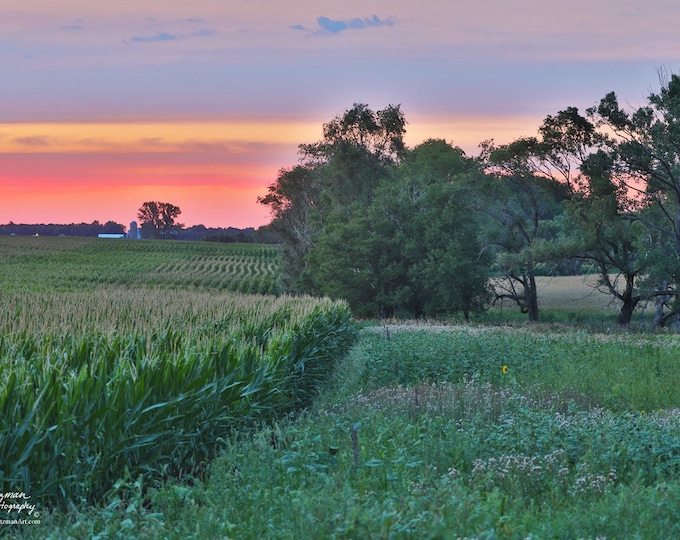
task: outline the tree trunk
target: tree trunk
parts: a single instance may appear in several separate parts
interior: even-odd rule
[[[653,322],[653,328],[659,328],[664,327],[667,319],[667,317],[664,313],[664,309],[665,305],[672,297],[669,295],[661,295],[656,297],[657,306],[655,316]],[[667,281],[664,281],[662,290],[667,291],[669,290]]]
[[[525,290],[526,306],[530,322],[537,322],[539,315],[537,292],[537,287],[533,269],[528,272],[528,278],[525,282]]]
[[[620,312],[618,322],[619,326],[627,327],[631,321],[634,310],[642,297],[633,295],[634,289],[635,276],[627,274],[625,276],[626,281],[626,285],[625,289],[619,298],[623,302]]]
[[[497,294],[493,303],[494,305],[499,300],[508,299],[515,303],[520,309],[523,314],[528,314],[530,322],[538,322],[538,312],[537,289],[535,278],[532,270],[520,276],[512,275],[508,275],[504,278],[508,283],[507,287],[501,286],[505,293]],[[520,284],[522,288],[520,292],[514,283]]]
[[[634,310],[640,300],[639,296],[631,297],[623,298],[623,304],[620,310],[618,321],[619,326],[627,327],[631,321]]]
[[[665,326],[664,307],[664,300],[659,300],[657,304],[655,315],[653,322],[653,328],[661,328]]]

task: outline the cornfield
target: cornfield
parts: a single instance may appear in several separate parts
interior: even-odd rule
[[[222,290],[245,293],[275,295],[279,293],[277,283],[279,252],[278,246],[264,245],[205,243],[200,242],[111,240],[83,238],[0,237],[0,255],[3,272],[0,276],[0,290],[44,289],[77,290],[108,284],[131,286],[150,286],[212,290]]]
[[[70,239],[52,239],[13,238],[1,240],[0,252],[12,241],[14,253],[3,258],[0,267],[6,277],[0,298],[0,475],[3,491],[22,491],[47,504],[101,500],[120,478],[128,475],[159,479],[200,473],[230,433],[306,405],[326,378],[335,359],[346,352],[356,336],[347,305],[323,299],[244,295],[231,292],[223,284],[246,276],[275,282],[275,264],[266,249],[245,251],[243,246],[193,246],[169,242],[99,242]],[[72,278],[83,274],[82,266],[101,269],[106,274],[77,289]],[[148,259],[129,262],[130,250],[146,243],[149,249]],[[54,258],[60,275],[49,263]]]

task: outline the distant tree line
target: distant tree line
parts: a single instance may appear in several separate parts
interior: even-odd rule
[[[181,209],[171,203],[156,201],[146,201],[138,211],[138,217],[140,221],[142,237],[157,239],[200,240],[215,242],[244,243],[276,243],[280,242],[277,235],[268,227],[262,227],[257,230],[253,228],[240,229],[231,227],[225,228],[208,228],[203,225],[198,225],[187,228],[176,220],[181,213]]]
[[[280,243],[280,237],[268,226],[264,226],[257,229],[251,227],[243,229],[231,227],[206,227],[202,224],[184,228],[173,225],[172,234],[157,236],[148,227],[141,229],[148,234],[147,238],[164,237],[180,240],[238,243],[262,243],[271,244]],[[126,234],[126,227],[113,221],[109,221],[103,224],[96,220],[91,223],[51,224],[17,224],[12,222],[0,226],[0,235],[38,236],[58,236],[95,237],[101,234]]]
[[[429,139],[412,149],[404,145],[406,120],[398,105],[375,111],[359,103],[324,125],[320,142],[299,145],[299,165],[282,170],[259,202],[271,208],[273,228],[283,240],[282,285],[285,290],[347,298],[358,315],[438,315],[462,312],[466,318],[495,302],[512,301],[533,321],[540,320],[536,275],[580,272],[584,267],[600,275],[599,288],[619,301],[619,325],[628,325],[638,305],[652,303],[656,310],[655,325],[663,326],[680,314],[680,76],[661,73],[661,91],[649,95],[646,105],[627,111],[612,92],[582,114],[573,106],[546,117],[535,135],[497,146],[492,139],[480,144],[480,156],[472,157],[443,140]]]
[[[96,236],[100,234],[123,234],[126,230],[124,226],[113,221],[109,221],[103,224],[96,220],[91,223],[51,224],[16,224],[12,222],[4,225],[0,225],[0,234],[5,235],[23,235],[30,236],[34,235],[47,236],[78,236],[83,237],[92,236]]]
[[[177,239],[182,240],[201,240],[211,242],[234,243],[244,243],[275,244],[280,243],[279,236],[273,232],[266,226],[255,229],[251,227],[242,229],[232,227],[222,228],[209,228],[202,225],[197,225],[180,230],[177,235]]]

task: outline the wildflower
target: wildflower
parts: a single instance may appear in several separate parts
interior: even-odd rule
[[[505,364],[502,368],[502,372],[504,375],[508,373],[508,366],[506,365]]]
[[[454,468],[450,468],[447,470],[447,474],[451,479],[455,479],[459,477],[461,472]]]

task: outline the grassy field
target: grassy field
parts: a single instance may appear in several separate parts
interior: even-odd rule
[[[598,288],[598,276],[592,275],[575,276],[537,277],[539,313],[539,321],[545,323],[560,323],[605,328],[615,326],[619,314],[620,304],[611,294],[603,292],[605,288]],[[520,322],[526,321],[526,317],[513,302],[507,300],[490,308],[486,314],[478,318],[484,322],[504,324],[511,321]],[[655,307],[653,303],[640,302],[631,322],[631,328],[639,328],[649,325],[654,314]]]
[[[363,323],[357,342],[344,304],[317,299],[238,295],[200,276],[211,269],[200,257],[229,256],[229,247],[205,248],[158,242],[162,256],[135,272],[127,269],[123,281],[110,272],[81,288],[36,264],[34,278],[11,278],[0,297],[2,427],[0,441],[6,479],[8,440],[27,415],[33,423],[18,434],[26,438],[42,425],[45,437],[17,454],[43,493],[34,493],[40,525],[0,525],[0,534],[17,538],[276,538],[418,538],[551,538],[680,538],[680,369],[680,335],[616,329],[616,308],[608,306],[608,297],[592,291],[587,278],[556,278],[541,284],[542,308],[557,324],[524,325],[507,307],[488,317],[487,324]],[[78,274],[79,253],[88,253],[95,268],[105,259],[126,270],[129,263],[115,255],[115,245],[62,239],[30,252],[41,258],[50,250],[62,260],[62,277]],[[39,395],[43,388],[51,388],[43,401],[60,407],[37,408],[35,398],[24,398],[24,409],[12,416],[17,395]],[[150,278],[176,267],[177,281],[161,284]],[[62,495],[46,478],[69,476]],[[33,255],[17,251],[28,265]]]
[[[539,308],[549,312],[554,311],[575,312],[589,314],[611,313],[615,318],[618,314],[618,307],[609,294],[605,294],[597,289],[597,276],[588,275],[584,276],[573,276],[537,277],[537,283],[539,298]]]

